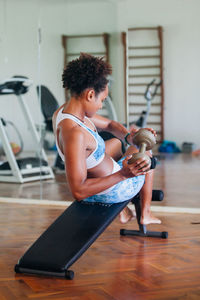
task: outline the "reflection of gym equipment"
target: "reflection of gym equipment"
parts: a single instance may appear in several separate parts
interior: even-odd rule
[[[129,164],[131,164],[137,161],[138,159],[143,158],[147,160],[149,165],[150,163],[151,165],[151,159],[146,153],[145,155],[145,151],[150,150],[151,150],[156,143],[156,140],[154,135],[148,130],[142,128],[138,132],[137,131],[133,137],[133,143],[138,146],[139,146],[139,152],[133,154],[131,158],[129,160]]]
[[[160,86],[162,82],[163,81],[158,81],[160,82],[156,84],[155,83],[156,79],[153,79],[147,86],[144,96],[147,101],[147,106],[145,111],[143,110],[140,117],[139,118],[136,122],[135,124],[138,126],[143,128],[147,126],[147,120],[150,113],[151,105],[152,100],[153,100],[157,93],[157,91]],[[152,86],[155,84],[155,88],[153,92],[152,91]]]
[[[17,139],[19,142],[19,144],[15,142],[17,141],[12,141],[9,139],[9,135],[7,133],[8,139],[10,142],[11,147],[13,152],[15,155],[19,155],[23,150],[23,141],[21,135],[19,131],[13,122],[6,120],[2,118],[1,119],[2,123],[5,127],[6,128],[12,128],[15,134],[16,137],[17,135]],[[1,141],[0,142],[0,156],[4,156],[5,154],[4,150],[2,146]]]
[[[55,146],[55,140],[53,132],[52,119],[53,113],[58,109],[59,105],[56,99],[49,89],[45,86],[43,85],[39,85],[41,86],[37,86],[37,92],[41,99],[41,107],[42,113],[44,117],[45,129],[44,128],[43,140],[44,146],[47,150],[48,149],[52,148],[54,143]],[[54,165],[54,167],[59,169],[64,170],[64,164],[62,160],[58,154],[57,153]],[[51,136],[51,139],[48,138]],[[48,137],[47,133],[49,133]],[[52,140],[53,141],[53,145],[52,142]]]
[[[131,201],[134,203],[136,208],[137,220],[139,227],[139,231],[133,231],[122,229],[121,228],[120,233],[122,236],[127,235],[146,237],[146,236],[151,237],[168,238],[168,232],[163,232],[147,231],[145,225],[140,224],[141,211],[139,198],[138,196],[130,200],[121,203],[113,204],[91,203],[81,201],[81,202],[76,201],[72,203],[36,241],[20,259],[18,263],[15,267],[15,272],[39,275],[51,276],[69,279],[73,279],[75,273],[68,268],[84,253],[97,238],[116,217],[127,205]],[[153,191],[153,200],[162,201],[163,197],[163,191]]]
[[[59,105],[55,97],[54,96],[46,86],[42,85],[36,87],[37,91],[39,97],[40,94],[41,98],[41,108],[44,119],[45,127],[43,138],[44,142],[44,147],[45,149],[49,149],[53,147],[52,142],[53,139],[53,144],[55,144],[54,133],[53,135],[52,117],[54,112],[58,109]],[[47,133],[51,133],[49,134],[53,136],[50,141],[47,136]]]
[[[28,92],[29,87],[32,83],[25,77],[19,76],[15,76],[11,78],[0,83],[0,95],[9,95],[13,94],[16,95],[24,115],[27,124],[34,142],[36,157],[28,157],[16,159],[14,155],[9,141],[6,132],[5,127],[0,117],[0,138],[7,160],[7,162],[2,163],[0,166],[0,181],[7,182],[12,182],[21,183],[38,180],[54,178],[52,170],[48,165],[47,159],[46,155],[44,151],[41,147],[40,139],[37,132],[30,113],[28,109],[27,105],[22,95]]]

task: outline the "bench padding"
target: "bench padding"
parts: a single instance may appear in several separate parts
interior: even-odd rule
[[[89,247],[105,229],[129,202],[129,200],[124,202],[110,205],[107,205],[95,203],[78,202],[76,201],[72,203],[36,241],[21,258],[15,268],[15,272],[57,275],[64,276],[63,274]]]

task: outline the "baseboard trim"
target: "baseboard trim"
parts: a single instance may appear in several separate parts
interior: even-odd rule
[[[13,203],[20,204],[37,205],[56,206],[60,206],[65,207],[69,206],[72,202],[73,201],[62,201],[41,199],[34,199],[18,198],[0,197],[0,203]],[[177,213],[196,214],[200,214],[200,208],[179,207],[171,206],[157,206],[153,205],[155,206],[151,206],[151,211],[155,212],[168,213]]]

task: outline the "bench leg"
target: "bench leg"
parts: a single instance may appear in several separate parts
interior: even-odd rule
[[[139,228],[139,230],[131,230],[121,229],[120,231],[120,235],[124,236],[128,235],[129,236],[133,236],[150,237],[156,237],[165,239],[168,238],[168,232],[150,231],[149,232],[146,228],[146,225],[141,224],[140,222],[141,214],[141,210],[140,199],[138,198],[134,203],[136,212],[137,220]]]

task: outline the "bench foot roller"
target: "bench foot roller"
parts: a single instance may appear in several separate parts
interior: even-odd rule
[[[165,239],[168,238],[168,232],[164,232],[150,231],[143,232],[139,230],[131,230],[121,229],[120,231],[120,235],[125,236],[133,236],[150,237],[156,237]]]

